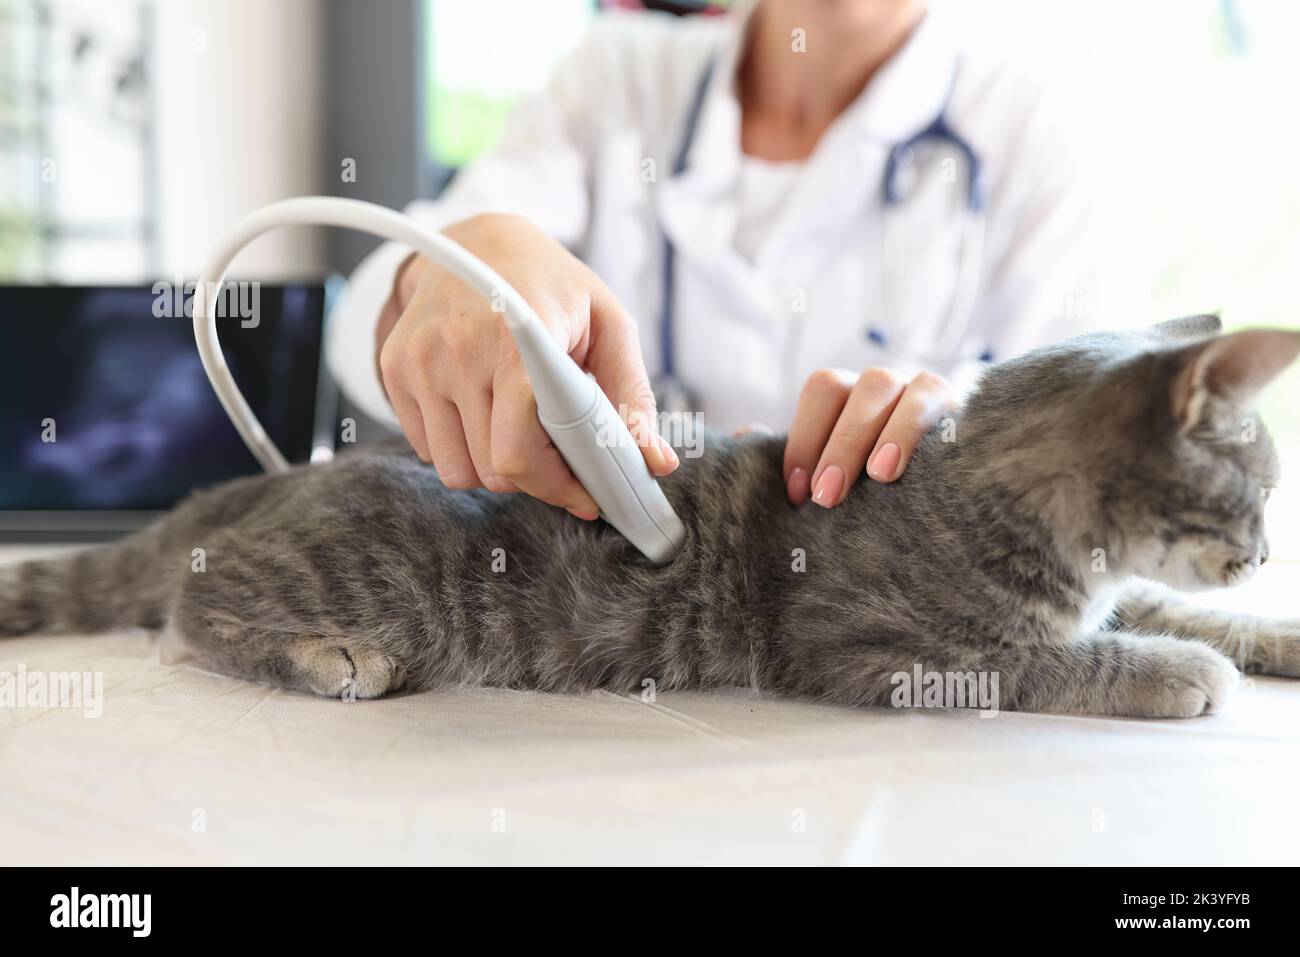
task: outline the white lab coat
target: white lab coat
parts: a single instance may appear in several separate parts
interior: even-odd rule
[[[439,200],[413,202],[407,212],[436,229],[485,210],[523,214],[584,258],[639,322],[647,367],[653,377],[659,369],[663,235],[677,247],[674,336],[678,375],[696,396],[706,426],[724,430],[759,421],[780,430],[789,425],[802,382],[817,368],[886,365],[910,374],[927,367],[965,386],[976,377],[982,352],[999,359],[1077,333],[1092,323],[1078,293],[1087,276],[1086,207],[1066,144],[1035,85],[957,46],[933,11],[821,139],[752,262],[733,250],[741,120],[733,82],[743,28],[740,18],[689,18],[611,13],[598,17],[581,49],[558,68],[545,92],[518,108],[500,145],[462,172]],[[923,145],[917,152],[916,172],[894,241],[902,243],[903,280],[894,296],[902,305],[899,317],[885,317],[882,286],[883,178],[888,149],[931,123],[940,111],[982,158],[990,198],[978,297],[967,332],[953,356],[936,358],[928,351],[951,311],[967,192],[966,166],[947,144]],[[375,372],[373,330],[406,250],[389,243],[359,266],[331,326],[328,363],[345,390],[369,415],[397,424]],[[711,56],[717,56],[684,173],[670,176],[693,96]],[[889,322],[888,349],[871,342],[867,332]],[[808,36],[809,56],[819,38]]]

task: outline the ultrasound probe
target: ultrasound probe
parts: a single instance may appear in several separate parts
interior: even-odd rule
[[[422,227],[408,217],[387,208],[352,199],[329,197],[300,197],[267,204],[244,219],[219,244],[202,270],[193,300],[194,331],[200,357],[217,396],[248,448],[267,471],[282,472],[291,466],[269,438],[236,385],[223,356],[217,334],[216,311],[225,277],[234,258],[250,241],[274,228],[292,225],[321,225],[351,228],[406,245],[445,268],[504,312],[505,322],[519,349],[536,398],[539,420],[572,472],[599,506],[601,517],[626,537],[645,556],[658,565],[672,560],[684,542],[685,528],[649,470],[632,435],[602,390],[556,343],[529,304],[489,266],[443,234]]]

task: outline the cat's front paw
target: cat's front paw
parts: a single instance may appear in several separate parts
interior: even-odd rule
[[[1194,717],[1222,710],[1227,707],[1240,687],[1241,673],[1228,658],[1208,646],[1196,642],[1165,640],[1169,643],[1152,647],[1145,661],[1141,679],[1130,689],[1132,710],[1128,712],[1142,717],[1179,718]]]
[[[1234,627],[1234,637],[1238,644],[1237,655],[1244,668],[1252,673],[1294,678],[1300,678],[1300,621],[1273,621],[1261,620]]]

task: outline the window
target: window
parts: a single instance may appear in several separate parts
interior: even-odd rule
[[[147,4],[135,2],[105,4],[89,0],[66,0],[57,4],[7,3],[0,7],[0,180],[6,184],[0,199],[0,280],[98,281],[144,276],[153,266],[154,202],[151,190],[152,133],[146,59],[148,35]]]
[[[426,0],[424,22],[425,113],[426,154],[434,166],[445,169],[460,166],[497,142],[511,109],[522,96],[542,90],[556,64],[580,42],[596,6],[589,0]]]

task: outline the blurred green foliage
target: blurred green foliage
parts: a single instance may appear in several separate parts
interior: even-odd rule
[[[36,224],[31,217],[16,211],[0,209],[0,281],[11,282],[19,279],[24,272],[23,265],[28,262],[37,240]]]
[[[515,100],[509,97],[494,97],[470,91],[451,90],[434,83],[426,100],[426,149],[432,160],[441,166],[458,167],[468,162],[499,139]]]

